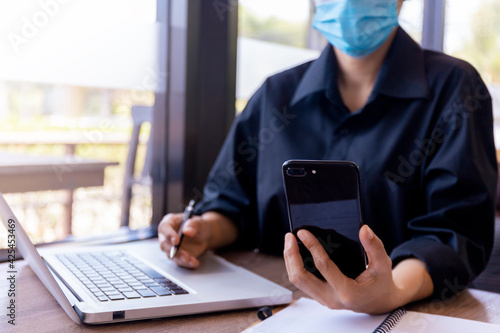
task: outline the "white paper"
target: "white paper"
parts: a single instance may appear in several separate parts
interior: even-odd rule
[[[266,332],[273,333],[309,332],[318,333],[346,332],[351,333],[363,333],[372,332],[386,317],[386,315],[376,316],[372,316],[365,314],[361,314],[346,310],[331,310],[325,307],[313,300],[305,298],[301,298],[291,305],[253,327],[246,330],[245,333],[262,333]]]
[[[373,332],[385,319],[387,315],[374,316],[352,312],[347,310],[330,310],[312,299],[302,298],[293,304],[256,325],[243,332],[250,333],[285,333],[302,332],[325,333],[337,332],[358,333],[366,333]],[[399,333],[500,333],[500,325],[486,323],[450,317],[408,311],[390,332]]]

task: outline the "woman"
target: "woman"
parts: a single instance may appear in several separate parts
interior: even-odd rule
[[[199,263],[196,258],[206,250],[232,245],[274,253],[283,251],[282,237],[285,233],[284,255],[289,278],[293,284],[329,308],[346,309],[374,314],[386,312],[410,302],[428,298],[443,299],[460,291],[483,270],[491,253],[494,222],[494,204],[497,168],[493,138],[491,100],[483,81],[469,64],[440,53],[423,50],[398,26],[397,19],[403,0],[317,0],[314,26],[331,42],[318,59],[269,78],[249,102],[246,108],[235,121],[205,186],[204,199],[197,207],[197,216],[190,219],[183,230],[185,237],[175,262],[180,265],[195,268]],[[360,166],[365,224],[358,234],[370,261],[367,270],[354,280],[347,278],[328,257],[316,238],[303,229],[297,235],[312,253],[316,266],[327,281],[319,280],[304,269],[295,237],[290,233],[280,172],[282,163],[289,159],[351,160]],[[161,248],[168,253],[172,245],[179,242],[177,234],[182,214],[168,214],[159,226]]]

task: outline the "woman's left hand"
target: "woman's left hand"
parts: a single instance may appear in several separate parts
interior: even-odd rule
[[[432,281],[424,263],[417,259],[411,258],[402,261],[392,270],[392,262],[386,252],[382,242],[366,224],[361,229],[359,235],[362,244],[368,257],[369,263],[367,269],[354,280],[344,275],[330,258],[318,240],[308,230],[300,230],[297,235],[311,253],[316,267],[323,276],[326,281],[321,280],[305,270],[299,250],[296,238],[290,233],[286,234],[284,256],[289,279],[295,286],[325,306],[331,309],[347,309],[359,312],[374,314],[386,313],[410,302],[429,297],[433,291]]]

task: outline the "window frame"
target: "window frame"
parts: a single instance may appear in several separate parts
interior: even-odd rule
[[[97,245],[124,242],[157,236],[157,227],[165,213],[182,211],[184,204],[194,197],[200,199],[205,180],[215,159],[235,116],[238,0],[193,1],[183,0],[157,0],[157,20],[160,24],[160,73],[169,73],[163,76],[155,96],[154,117],[152,141],[153,154],[152,193],[153,208],[151,225],[146,229],[130,230],[127,226],[109,235],[102,235],[80,239],[73,237],[52,244],[68,242],[90,243]],[[443,50],[445,12],[445,0],[424,0],[422,47],[440,51]],[[0,249],[0,261],[7,260],[7,249]]]
[[[222,144],[235,116],[237,31],[238,0],[195,1],[181,0],[157,0],[157,20],[160,24],[159,43],[159,73],[168,73],[160,76],[159,86],[155,94],[154,117],[151,136],[153,153],[152,158],[152,219],[149,227],[136,230],[124,227],[115,232],[104,235],[81,238],[71,236],[63,240],[36,246],[42,246],[73,242],[84,244],[100,245],[125,242],[157,236],[157,227],[163,216],[168,212],[183,211],[183,204],[193,198],[201,195],[205,180]],[[0,249],[0,261],[7,261],[7,249]]]
[[[423,28],[422,35],[422,48],[443,52],[444,46],[445,20],[445,10],[446,0],[424,0]]]

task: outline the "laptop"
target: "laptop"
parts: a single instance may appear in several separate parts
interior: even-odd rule
[[[72,247],[36,249],[0,192],[0,216],[9,234],[14,233],[17,248],[31,268],[71,319],[77,323],[100,324],[176,316],[290,303],[292,299],[292,292],[245,269],[229,262],[211,252],[205,253],[200,259],[200,267],[194,271],[179,267],[166,258],[166,254],[160,250],[157,240],[147,240],[124,244],[95,247]]]

